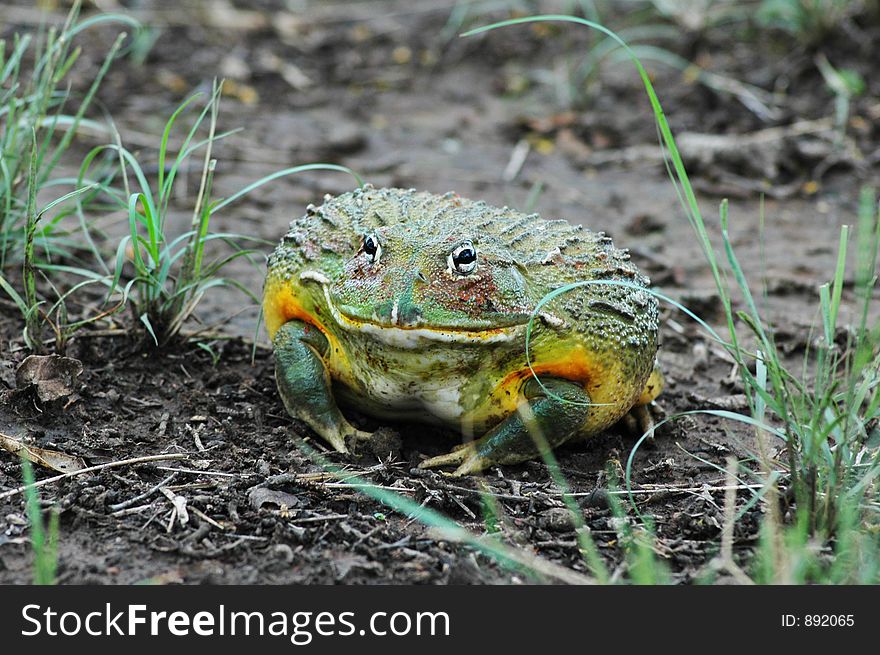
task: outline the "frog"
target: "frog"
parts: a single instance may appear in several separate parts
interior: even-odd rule
[[[344,408],[382,421],[431,423],[461,436],[461,442],[445,454],[423,460],[420,468],[452,468],[450,475],[463,476],[540,457],[563,444],[596,436],[624,418],[642,428],[652,425],[649,408],[664,386],[657,362],[659,322],[658,302],[627,251],[615,247],[610,236],[570,222],[468,199],[453,192],[443,194],[399,188],[379,188],[366,184],[352,191],[324,198],[321,206],[308,205],[304,216],[294,220],[269,259],[261,309],[274,352],[277,388],[285,409],[340,453],[359,452],[375,435],[352,424]]]

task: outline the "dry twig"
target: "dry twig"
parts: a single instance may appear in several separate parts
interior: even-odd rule
[[[24,493],[27,489],[36,489],[66,479],[111,468],[115,468],[159,461],[176,460],[186,459],[190,456],[186,454],[167,454],[163,455],[152,455],[105,463],[45,479],[37,482],[32,485],[26,485],[1,493],[0,494],[0,501]]]

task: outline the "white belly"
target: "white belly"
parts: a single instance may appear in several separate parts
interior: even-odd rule
[[[420,376],[409,376],[391,372],[373,372],[369,376],[369,382],[365,386],[365,394],[371,401],[386,408],[404,411],[421,409],[444,421],[457,422],[466,411],[462,403],[461,392],[466,380],[458,377],[446,378],[438,380],[426,379]]]

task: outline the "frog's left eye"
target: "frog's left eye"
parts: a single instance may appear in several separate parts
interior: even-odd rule
[[[378,262],[382,251],[381,245],[378,239],[375,235],[371,234],[365,236],[363,244],[363,250],[370,258],[373,263]]]
[[[476,268],[477,260],[477,250],[470,241],[466,241],[454,249],[449,257],[450,267],[460,274],[465,275],[470,273]]]

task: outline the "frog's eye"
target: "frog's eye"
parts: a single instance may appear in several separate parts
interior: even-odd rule
[[[454,249],[449,257],[450,267],[460,274],[465,275],[470,273],[475,270],[477,262],[477,250],[469,240]]]
[[[365,236],[363,244],[363,250],[370,258],[373,263],[378,262],[382,251],[381,245],[375,235],[370,234]]]

